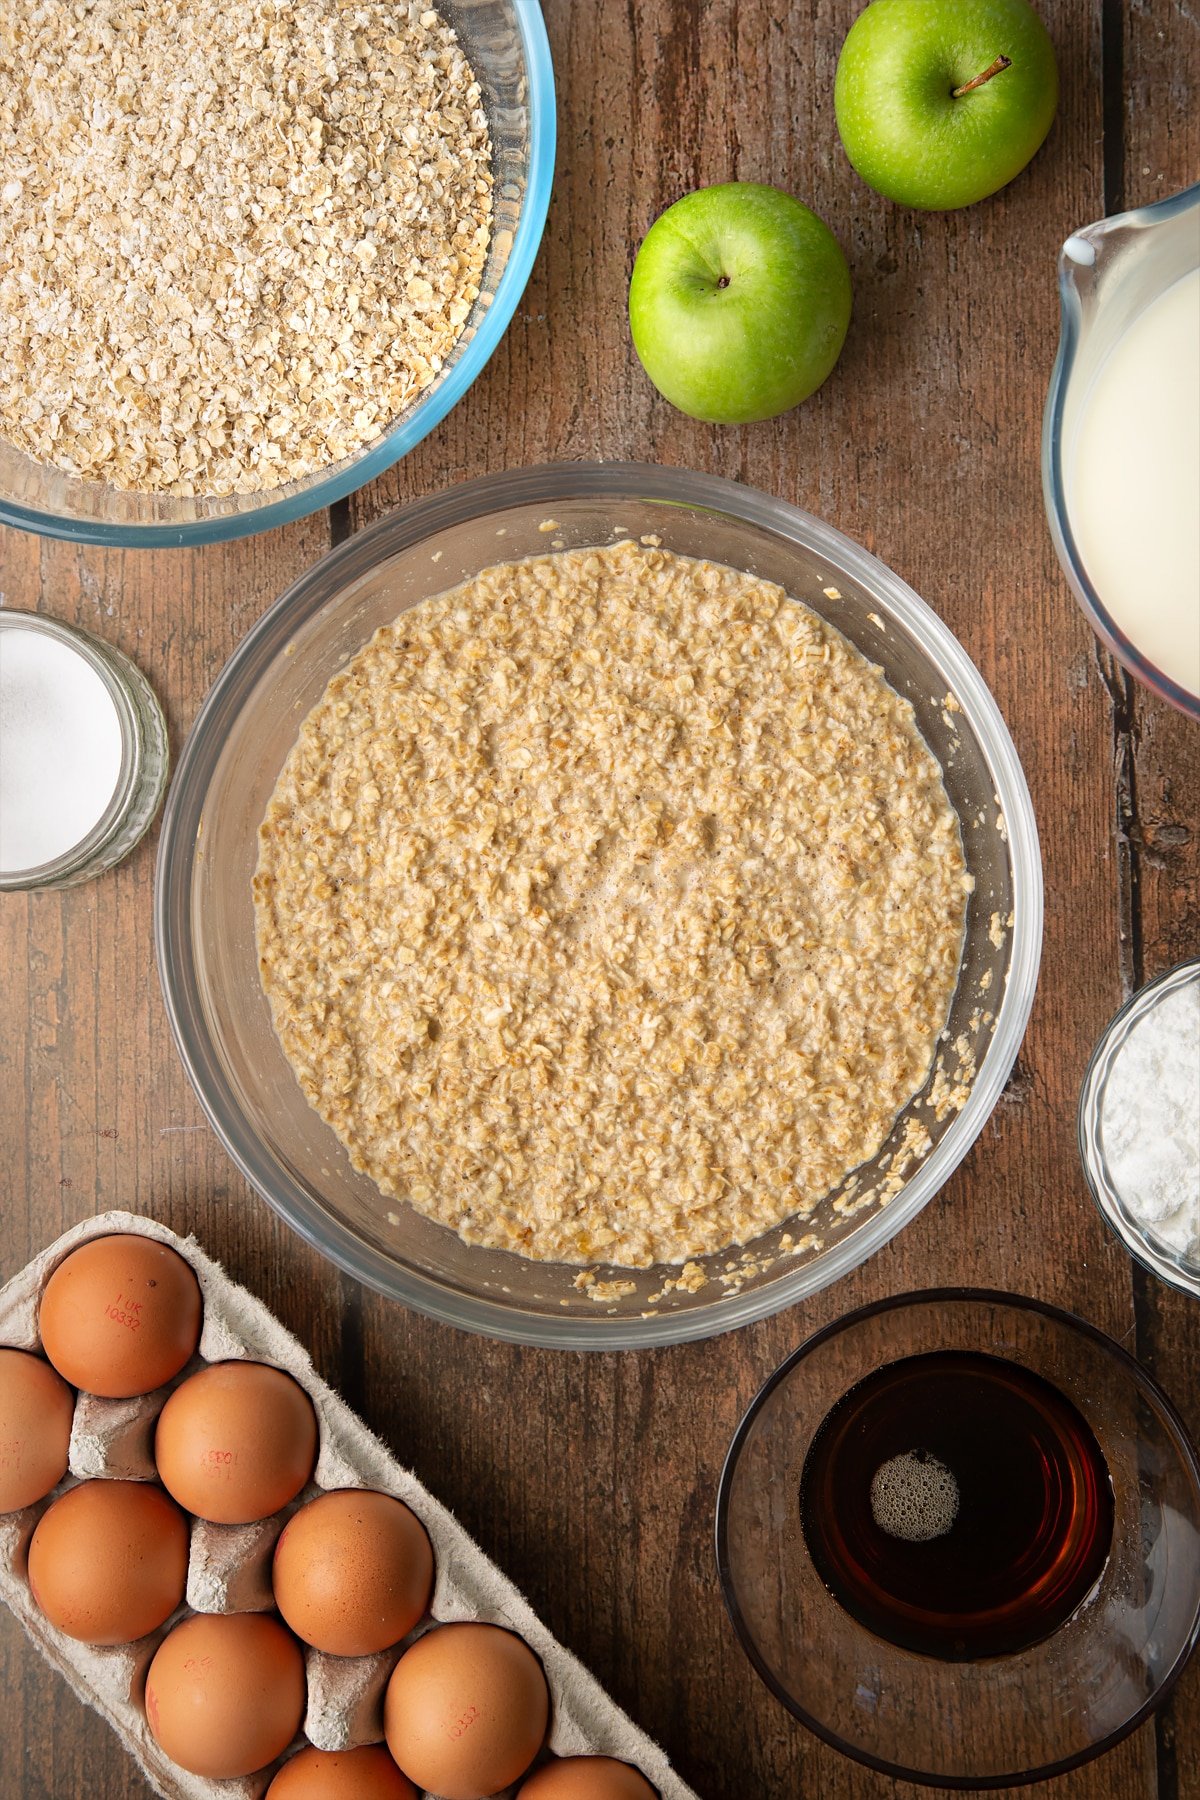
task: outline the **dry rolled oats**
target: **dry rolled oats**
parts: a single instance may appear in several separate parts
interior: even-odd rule
[[[491,146],[480,86],[450,26],[434,11],[408,0],[24,0],[0,8],[0,434],[42,462],[125,489],[216,496],[274,488],[341,460],[377,438],[437,375],[477,296],[490,238]]]
[[[674,1264],[750,1240],[792,1214],[803,1215],[885,1141],[897,1113],[925,1082],[957,978],[967,887],[958,823],[909,706],[831,626],[764,580],[628,542],[503,565],[398,617],[333,678],[288,757],[262,826],[255,888],[262,976],[281,1042],[307,1097],[385,1194],[408,1202],[473,1241],[563,1263]]]

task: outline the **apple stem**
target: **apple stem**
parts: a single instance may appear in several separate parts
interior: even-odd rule
[[[952,90],[952,97],[959,98],[981,87],[998,74],[1012,66],[1012,59],[1000,54],[989,67],[966,83]]]

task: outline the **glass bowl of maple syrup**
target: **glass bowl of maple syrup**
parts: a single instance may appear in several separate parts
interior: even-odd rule
[[[1025,1784],[1067,1771],[1110,1749],[1161,1705],[1200,1639],[1200,1460],[1172,1403],[1133,1359],[1087,1322],[1039,1302],[988,1290],[948,1289],[901,1296],[852,1313],[810,1338],[768,1379],[738,1429],[723,1470],[717,1508],[717,1557],[726,1605],[743,1646],[761,1677],[793,1714],[835,1748],[894,1778],[969,1790]]]

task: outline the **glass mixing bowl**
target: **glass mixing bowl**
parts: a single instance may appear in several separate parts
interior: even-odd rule
[[[119,490],[102,483],[82,480],[34,459],[0,436],[0,522],[71,541],[133,546],[196,544],[237,538],[295,520],[327,506],[382,474],[420,442],[464,395],[498,345],[525,288],[544,227],[553,179],[556,128],[553,66],[539,0],[438,0],[439,9],[456,31],[481,84],[492,137],[494,185],[492,238],[480,293],[439,375],[383,435],[357,454],[301,480],[263,493],[195,499]]]
[[[835,1748],[897,1779],[962,1790],[1021,1785],[1062,1773],[1110,1749],[1163,1703],[1195,1648],[1200,1630],[1200,1466],[1186,1430],[1170,1401],[1127,1353],[1087,1322],[1043,1303],[999,1292],[948,1289],[898,1296],[852,1313],[814,1335],[778,1368],[748,1409],[726,1458],[717,1505],[716,1548],[724,1598],[739,1637],[759,1675],[790,1711]],[[830,1410],[857,1383],[901,1359],[948,1351],[982,1352],[1017,1364],[1064,1393],[1091,1428],[1107,1466],[1115,1509],[1108,1557],[1093,1589],[1058,1630],[1021,1650],[972,1660],[943,1660],[900,1647],[867,1629],[836,1601],[815,1570],[801,1518],[800,1491],[806,1456]]]
[[[380,519],[307,571],[253,628],[219,676],[184,747],[164,818],[157,871],[156,936],[161,981],[178,1047],[203,1106],[230,1154],[253,1185],[303,1236],[367,1284],[439,1318],[504,1339],[573,1347],[632,1347],[705,1337],[784,1308],[855,1267],[912,1219],[966,1154],[993,1108],[1013,1064],[1032,1003],[1041,943],[1042,879],[1035,822],[1020,763],[993,698],[948,627],[892,572],[832,528],[790,506],[732,482],[671,469],[615,464],[565,464],[505,473],[448,490]],[[943,769],[974,879],[958,987],[932,1083],[906,1110],[853,1193],[833,1192],[802,1225],[781,1226],[746,1248],[705,1258],[698,1278],[663,1291],[679,1270],[598,1270],[594,1299],[575,1285],[579,1270],[467,1245],[446,1228],[384,1199],[306,1102],[276,1039],[258,975],[251,887],[259,825],[285,756],[331,676],[384,622],[498,561],[651,533],[673,551],[724,563],[773,580],[833,622],[912,700],[920,728]],[[915,1117],[929,1134],[929,1150],[910,1168],[893,1167],[907,1123]],[[962,1111],[936,1109],[930,1090],[965,1089]]]

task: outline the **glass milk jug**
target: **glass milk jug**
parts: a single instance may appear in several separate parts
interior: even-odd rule
[[[1172,197],[1082,228],[1066,240],[1058,263],[1063,327],[1045,413],[1042,462],[1045,502],[1058,557],[1091,626],[1135,677],[1184,712],[1200,719],[1200,190],[1200,183]]]

